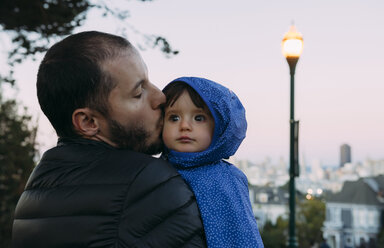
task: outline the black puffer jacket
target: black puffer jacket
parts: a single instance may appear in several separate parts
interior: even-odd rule
[[[74,247],[157,247],[161,248],[176,247],[206,247],[201,219],[193,194],[177,172],[165,161],[142,154],[130,151],[117,149],[103,143],[81,139],[79,140],[68,140],[45,153],[41,161],[32,173],[16,208],[15,218],[13,228],[13,247],[20,248],[34,247],[39,248]]]

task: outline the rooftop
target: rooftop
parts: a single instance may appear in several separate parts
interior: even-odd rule
[[[341,203],[360,204],[369,205],[384,206],[384,174],[379,176],[373,177],[361,178],[356,181],[346,181],[343,186],[341,191],[334,194],[330,194],[327,198],[327,202],[334,203]]]

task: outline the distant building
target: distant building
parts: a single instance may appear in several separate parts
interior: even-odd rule
[[[369,174],[371,176],[384,175],[384,159],[378,160],[366,159],[368,160],[365,160],[362,166],[368,172],[365,174]]]
[[[328,242],[331,248],[348,247],[360,247],[365,244],[375,244],[377,241],[377,236],[383,226],[384,196],[384,175],[367,178],[361,178],[356,181],[346,181],[343,186],[342,190],[338,193],[331,195],[327,197],[326,210],[326,219],[323,226],[323,236]]]
[[[347,144],[343,144],[340,148],[340,167],[343,167],[345,163],[351,163],[351,147]]]

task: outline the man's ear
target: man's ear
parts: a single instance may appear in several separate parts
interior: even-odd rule
[[[72,123],[76,132],[80,134],[81,136],[92,137],[96,135],[99,131],[100,126],[97,118],[94,113],[94,111],[88,108],[81,108],[75,110],[72,115]]]

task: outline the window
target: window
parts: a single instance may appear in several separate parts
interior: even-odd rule
[[[326,208],[326,221],[331,222],[332,221],[331,210],[328,208]]]
[[[341,220],[343,224],[343,227],[347,228],[351,228],[352,226],[352,214],[350,209],[342,209],[341,212]]]
[[[267,203],[268,201],[268,194],[264,193],[260,193],[259,196],[259,201],[262,203]]]

